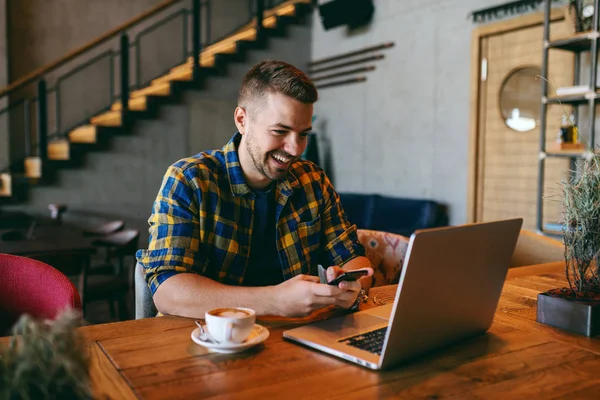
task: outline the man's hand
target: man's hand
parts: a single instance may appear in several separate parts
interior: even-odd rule
[[[347,290],[334,286],[319,283],[319,278],[314,276],[300,274],[273,287],[275,291],[274,302],[271,306],[278,311],[278,314],[287,317],[294,317],[305,316],[320,308],[334,304],[338,304],[340,298],[348,298]]]
[[[342,308],[347,309],[351,307],[355,302],[359,294],[362,287],[361,280],[364,279],[369,279],[373,274],[372,268],[360,268],[368,271],[368,275],[365,276],[356,281],[343,281],[338,284],[338,288],[343,291],[340,295],[336,296],[336,301],[334,304]],[[326,272],[327,282],[330,282],[338,276],[348,271],[336,266],[330,266]]]

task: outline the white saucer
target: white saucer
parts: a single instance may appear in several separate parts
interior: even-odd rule
[[[233,353],[240,352],[259,344],[263,342],[268,338],[270,334],[268,329],[258,324],[255,324],[252,331],[249,336],[244,342],[237,344],[223,344],[205,341],[200,339],[200,335],[199,328],[194,329],[191,334],[191,338],[195,343],[218,353]]]

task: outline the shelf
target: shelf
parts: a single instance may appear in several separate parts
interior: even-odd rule
[[[596,99],[600,98],[599,93],[591,91],[584,94],[574,95],[568,95],[556,97],[543,97],[542,102],[546,104],[559,104],[580,105],[588,103],[589,100],[592,99],[596,100]]]
[[[563,226],[563,224],[559,223],[545,223],[542,232],[542,234],[552,236],[558,238],[562,238],[563,234],[562,230]]]
[[[558,49],[575,52],[579,52],[590,51],[592,43],[595,38],[598,38],[599,34],[594,32],[584,32],[553,40],[545,43],[545,48],[551,48]]]
[[[587,158],[592,152],[587,149],[584,144],[580,143],[576,144],[566,143],[558,143],[557,142],[548,144],[546,148],[546,152],[540,152],[540,158],[542,159],[547,157],[556,158]]]
[[[563,228],[563,224],[561,223],[546,223],[544,226],[544,230],[548,231],[553,232],[561,233]]]
[[[571,158],[571,159],[575,158],[582,159],[587,158],[588,153],[586,152],[549,152],[547,153],[541,153],[546,155],[546,157],[551,158]]]
[[[583,153],[587,150],[583,143],[575,143],[577,144],[569,143],[560,143],[556,142],[548,145],[547,148],[547,153],[577,153]]]
[[[600,32],[597,28],[583,32],[573,32],[573,16],[567,7],[563,8],[570,33],[553,35],[553,25],[551,16],[552,0],[542,0],[546,9],[544,15],[545,30],[542,43],[542,69],[547,77],[551,76],[554,66],[564,67],[553,58],[559,52],[551,52],[550,48],[570,52],[573,56],[574,66],[581,67],[587,71],[593,69],[599,65],[596,55],[600,45]],[[559,88],[560,97],[554,90],[551,83],[544,84],[544,91],[541,99],[542,109],[540,119],[542,120],[540,137],[545,140],[548,136],[549,111],[559,111],[548,109],[547,105],[563,105],[572,107],[574,112],[579,111],[580,106],[586,107],[585,116],[595,120],[600,97],[600,84],[591,85],[582,81],[580,74],[575,73],[572,77],[571,87]],[[578,144],[551,142],[542,140],[540,145],[539,158],[540,173],[542,178],[547,167],[545,160],[552,158],[562,162],[556,164],[563,174],[567,172],[582,161],[600,153],[595,150],[595,143],[591,148],[582,143]],[[547,182],[543,179],[539,179],[537,186],[538,190],[536,212],[536,225],[542,234],[559,238],[563,236],[563,222],[554,220],[546,222],[544,213],[545,187]],[[597,26],[600,19],[600,12],[595,12],[593,18],[593,26]],[[591,135],[596,140],[595,127]],[[565,114],[570,112],[564,109]],[[591,57],[586,54],[595,55]]]

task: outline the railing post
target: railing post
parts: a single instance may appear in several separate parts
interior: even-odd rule
[[[194,82],[198,82],[200,79],[200,63],[201,41],[201,4],[200,0],[193,0],[192,19],[192,45],[193,49],[192,60],[193,64],[192,69],[192,76]]]
[[[25,156],[32,156],[33,152],[31,140],[31,109],[30,111],[31,104],[30,99],[26,98],[24,102],[24,126],[25,138],[24,142],[25,148]]]
[[[211,44],[211,1],[213,0],[205,0],[204,5],[205,3],[205,14],[206,12],[205,23],[206,27],[205,32],[206,37],[205,38],[205,42],[206,46],[212,45]]]
[[[129,108],[129,40],[127,33],[123,32],[120,38],[120,70],[121,78],[120,91],[121,107],[122,121],[124,126],[127,119]]]
[[[264,26],[263,27],[264,6],[264,0],[255,0],[256,2],[256,8],[257,30],[257,38],[261,38],[263,30]]]
[[[47,146],[47,134],[48,130],[47,111],[47,89],[45,80],[41,79],[38,83],[38,91],[37,95],[38,99],[37,121],[38,141],[38,157],[41,159],[42,163],[47,160],[48,149]]]

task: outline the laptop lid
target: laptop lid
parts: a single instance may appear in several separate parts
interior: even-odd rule
[[[522,224],[522,218],[508,220],[416,231],[411,237],[394,304],[380,361],[382,368],[485,332],[491,325]]]

